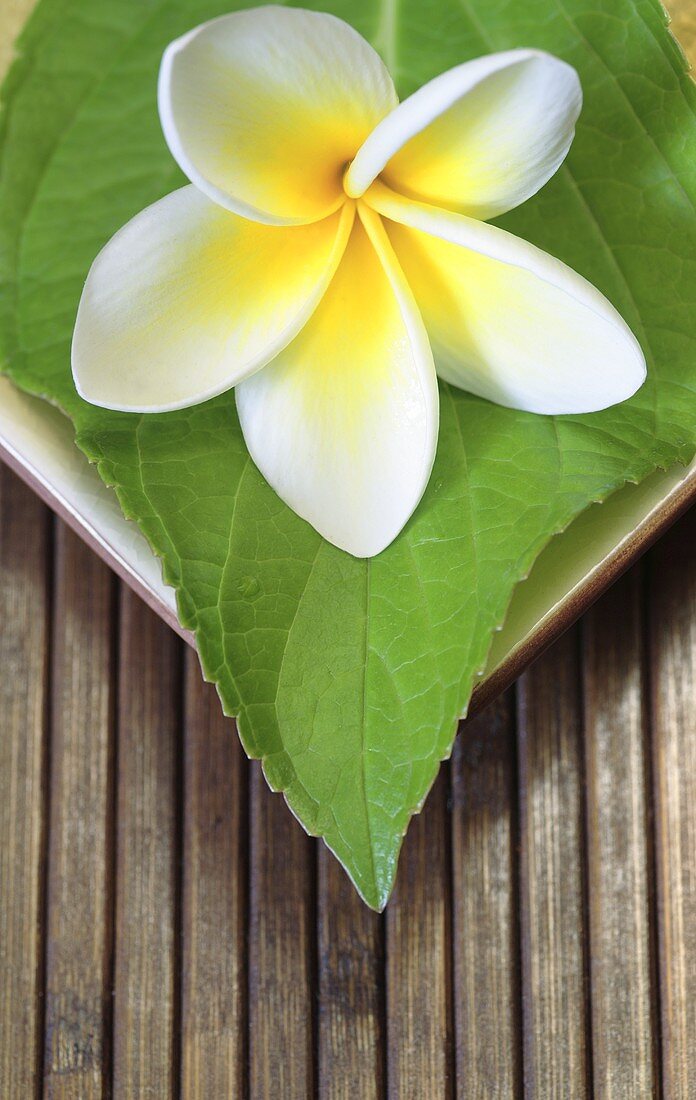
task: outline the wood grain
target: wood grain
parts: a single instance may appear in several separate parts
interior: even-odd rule
[[[453,894],[454,993],[456,1040],[457,1100],[507,1100],[519,1094],[521,1083],[521,1022],[516,865],[517,821],[514,695],[508,692],[479,715],[461,724],[452,763],[452,872]]]
[[[643,576],[636,570],[525,676],[516,693],[462,727],[451,770],[445,768],[406,842],[395,896],[384,919],[363,908],[331,855],[316,848],[242,755],[233,730],[189,653],[182,693],[178,643],[132,595],[124,594],[119,623],[113,579],[70,534],[60,529],[49,612],[50,538],[42,508],[4,473],[0,482],[0,607],[23,628],[1,636],[0,649],[9,670],[2,696],[0,964],[9,994],[0,999],[1,1097],[210,1097],[366,1098],[627,1097],[691,1100],[696,1090],[696,722],[696,564],[693,553],[696,513],[656,549]],[[47,855],[46,922],[41,921],[43,854]],[[45,1021],[41,997],[45,941]],[[45,675],[49,633],[51,676]]]
[[[120,618],[117,775],[117,822],[114,997],[113,1097],[118,1098],[171,1095],[178,1073],[175,1056],[177,954],[176,950],[177,868],[179,862],[177,804],[180,751],[179,722],[181,645],[171,631],[125,587],[121,587]]]
[[[182,1097],[221,1098],[247,1096],[247,919],[248,785],[249,765],[244,757],[233,722],[224,718],[214,687],[203,682],[197,658],[190,651],[186,655],[185,697],[184,818],[182,976],[182,1045],[181,1090]]]
[[[250,802],[251,806],[249,951],[249,1083],[251,1100],[275,1096],[296,1100],[309,1100],[315,1093],[314,1031],[315,914],[314,909],[315,842],[309,839],[289,811],[284,799],[268,790],[258,762],[251,766]]]
[[[426,1100],[449,1100],[454,1092],[451,980],[452,976],[448,796],[449,768],[443,768],[430,793],[424,811],[412,823],[403,847],[395,890],[386,911],[387,953],[386,976],[387,1012],[387,1094],[391,1100],[414,1096]]]
[[[110,1073],[113,828],[114,695],[112,677],[114,650],[114,577],[78,538],[59,523],[56,550],[54,622],[52,649],[52,696],[50,802],[48,865],[45,1049],[44,1061],[45,1095],[56,1100],[90,1100],[103,1097]]]
[[[520,818],[520,899],[524,1049],[524,1080],[526,1095],[547,1100],[574,1100],[590,1093],[590,1067],[586,1030],[587,1006],[583,816],[582,723],[581,719],[578,638],[576,630],[570,631],[519,680],[518,733]]]
[[[5,468],[0,468],[0,623],[4,624],[0,634],[0,875],[0,1093],[4,1100],[25,1100],[33,1095],[41,1056],[43,939],[42,934],[42,878],[45,824],[46,718],[50,683],[47,677],[47,650],[49,629],[48,570],[50,547],[50,515],[34,495]]]
[[[670,1100],[692,1100],[696,1093],[696,570],[693,551],[696,540],[696,509],[656,549],[652,558],[649,630],[652,682],[652,739],[657,842],[661,1007],[664,1095]]]
[[[652,953],[652,858],[648,817],[649,749],[645,731],[642,631],[642,590],[640,569],[632,571],[590,612],[583,624],[585,743],[587,793],[588,881],[594,1090],[597,1095],[612,1100],[656,1095],[658,1080],[655,1053],[655,978]]]
[[[384,936],[383,917],[371,911],[362,903],[345,873],[323,844],[318,851],[318,910],[317,914],[319,1025],[318,1033],[319,1083],[318,1093],[320,1100],[377,1100],[384,1095],[386,1065],[384,1003]]]

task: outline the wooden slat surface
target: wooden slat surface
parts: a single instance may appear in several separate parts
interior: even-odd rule
[[[653,1097],[657,1084],[654,941],[650,920],[653,882],[653,857],[648,818],[650,764],[643,659],[641,572],[638,568],[620,582],[585,619],[583,632],[587,835],[590,879],[588,883],[592,1029],[592,1062],[595,1094],[613,1100],[628,1096]]]
[[[33,494],[5,469],[0,469],[0,625],[0,738],[0,1096],[30,1097],[40,1069],[43,1040],[42,1026],[43,960],[43,864],[47,803],[45,786],[47,749],[47,702],[50,686],[47,676],[47,651],[50,622],[48,580],[50,554],[48,513]]]
[[[50,738],[49,823],[47,879],[44,1048],[43,1078],[46,1096],[59,1100],[90,1100],[102,1097],[109,1081],[111,1061],[114,851],[115,647],[115,578],[87,547],[63,526],[59,526],[55,554]]]
[[[247,763],[229,722],[224,719],[214,687],[203,683],[196,656],[190,651],[185,654],[185,683],[183,781],[182,787],[184,834],[182,878],[181,1007],[181,1096],[186,1097],[239,1097],[246,1095],[247,1069],[247,956],[246,945],[248,890],[247,865],[248,827]]]
[[[447,800],[449,772],[443,769],[430,793],[426,811],[413,820],[402,851],[397,885],[386,912],[386,989],[388,1066],[387,1071],[387,1093],[389,1100],[432,1095],[448,1100],[454,1095],[452,1027],[451,966],[450,844]]]
[[[383,980],[384,966],[384,918],[368,909],[360,900],[342,870],[326,848],[321,846],[318,853],[317,943],[318,957],[317,987],[319,1022],[317,1039],[319,1064],[318,1097],[322,1100],[377,1100],[384,1095],[386,1078],[386,1023]]]
[[[696,1093],[696,569],[694,565],[694,547],[696,543],[696,510],[654,550],[650,563],[650,606],[648,631],[652,684],[652,742],[657,850],[657,889],[659,920],[660,1000],[664,1091],[669,1100],[692,1100]]]
[[[172,1094],[178,1075],[175,1048],[178,1009],[176,997],[179,971],[177,946],[178,924],[179,814],[178,777],[182,754],[179,735],[180,653],[174,634],[140,601],[123,587],[120,603],[116,829],[114,969],[113,1078],[115,1098]]]
[[[523,1063],[525,1092],[530,1096],[569,1100],[588,1095],[591,1077],[587,1022],[588,997],[586,916],[585,911],[586,880],[584,830],[582,727],[578,633],[572,629],[519,680],[518,732],[520,824],[520,907],[523,1023]]]
[[[203,684],[195,657],[5,470],[0,477],[0,652],[3,668],[0,757],[0,1095],[2,1099],[120,1097],[411,1100],[695,1097],[696,1081],[696,513],[687,517],[502,699],[462,726],[455,751],[406,839],[395,896],[382,917],[365,910],[332,857],[303,833],[279,796],[269,794],[257,764],[249,765],[210,685]]]
[[[307,1100],[315,1094],[315,998],[313,992],[315,977],[315,845],[304,833],[280,797],[273,797],[266,786],[258,761],[250,767],[250,900],[248,922],[249,978],[249,1090],[252,1097],[281,1096]]]
[[[518,821],[514,702],[514,692],[509,692],[480,715],[464,724],[456,743],[452,764],[452,867],[453,957],[457,1100],[505,1100],[520,1093],[522,1036],[520,992],[520,960],[517,870]]]

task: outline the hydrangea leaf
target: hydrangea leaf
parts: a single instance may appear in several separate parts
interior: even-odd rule
[[[621,311],[643,344],[649,363],[649,381],[631,402],[595,415],[543,418],[498,407],[442,385],[439,452],[429,490],[411,522],[389,549],[371,561],[357,561],[328,544],[278,500],[247,457],[231,393],[187,411],[144,417],[105,412],[79,401],[71,381],[68,349],[83,279],[100,246],[132,215],[182,182],[160,135],[155,94],[158,60],[167,42],[198,23],[241,4],[219,0],[40,0],[5,86],[0,157],[0,333],[3,368],[18,385],[59,405],[74,421],[77,441],[162,558],[165,578],[177,588],[181,621],[195,632],[205,675],[217,684],[225,712],[236,716],[246,751],[264,761],[265,774],[309,831],[324,836],[369,905],[383,907],[392,887],[401,839],[452,745],[454,733],[515,587],[544,545],[589,504],[659,468],[691,460],[696,438],[696,215],[696,92],[656,0],[350,0],[325,0],[317,6],[346,18],[381,51],[403,96],[448,67],[482,53],[522,46],[541,47],[575,64],[583,81],[585,105],[567,164],[541,193],[499,223],[557,256],[594,282]]]

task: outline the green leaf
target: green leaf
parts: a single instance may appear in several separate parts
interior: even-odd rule
[[[414,518],[393,546],[371,562],[355,560],[326,543],[277,499],[247,457],[230,393],[197,409],[141,418],[105,412],[80,402],[71,384],[68,343],[83,280],[96,251],[127,218],[182,182],[160,137],[155,94],[159,57],[165,44],[186,29],[236,5],[225,0],[41,0],[5,89],[0,172],[0,327],[4,368],[19,385],[60,405],[73,418],[78,442],[162,557],[166,579],[177,587],[182,622],[195,631],[205,674],[217,683],[226,712],[238,716],[241,738],[309,831],[324,836],[370,906],[383,907],[391,891],[401,837],[435,777],[514,589],[544,545],[590,503],[656,468],[691,460],[695,438],[696,93],[655,0],[382,0],[324,0],[319,6],[346,17],[384,53],[402,96],[453,64],[482,53],[524,45],[549,49],[578,67],[586,103],[568,163],[539,195],[501,221],[506,227],[557,255],[604,290],[634,328],[649,359],[649,381],[630,403],[592,416],[545,418],[506,410],[443,385],[440,445],[431,484]]]

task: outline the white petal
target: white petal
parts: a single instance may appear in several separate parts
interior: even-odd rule
[[[398,535],[417,505],[430,477],[438,432],[438,399],[436,378],[427,337],[409,291],[397,266],[380,222],[369,210],[365,216],[370,235],[358,220],[332,285],[308,325],[274,362],[236,388],[237,404],[244,436],[255,463],[282,499],[332,543],[359,557],[374,556]]]
[[[525,201],[545,184],[563,161],[571,143],[582,100],[581,86],[574,68],[542,51],[522,49],[486,56],[461,65],[435,78],[398,106],[368,137],[346,174],[346,189],[351,196],[362,195],[379,174],[389,187],[411,197],[480,218],[490,218]]]
[[[159,110],[164,133],[172,154],[190,180],[219,204],[252,219],[275,224],[303,223],[319,219],[334,211],[343,199],[342,178],[344,169],[371,130],[398,103],[393,83],[377,52],[350,26],[333,15],[271,5],[226,15],[200,26],[170,45],[163,56],[159,82]]]
[[[321,223],[298,227],[269,227],[239,217],[213,203],[190,185],[171,194],[140,213],[112,238],[95,260],[87,279],[77,315],[72,348],[73,375],[79,394],[91,403],[125,411],[165,411],[199,403],[222,392],[266,363],[296,335],[311,314],[328,285],[349,236],[354,214],[351,204]]]
[[[629,398],[645,381],[645,359],[636,338],[611,303],[585,279],[543,251],[498,228],[402,198],[376,183],[366,198],[391,222],[387,223],[390,239],[419,304],[433,347],[438,374],[455,385],[503,405],[539,413],[581,413],[599,410]]]

